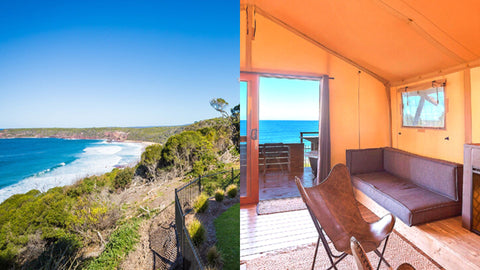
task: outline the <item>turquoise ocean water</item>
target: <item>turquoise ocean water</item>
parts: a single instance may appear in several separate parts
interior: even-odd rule
[[[45,191],[52,187],[71,184],[80,179],[89,175],[100,174],[110,171],[116,167],[137,163],[143,150],[143,145],[135,143],[110,143],[100,140],[71,140],[51,138],[20,138],[18,139],[0,139],[0,203],[13,194],[26,192],[32,189],[37,189]]]
[[[318,121],[302,120],[259,120],[259,144],[268,143],[274,143],[278,142],[289,143],[300,143],[300,132],[318,132]],[[246,121],[243,119],[240,123],[240,132],[241,136],[246,136]],[[307,144],[310,143],[303,141]]]

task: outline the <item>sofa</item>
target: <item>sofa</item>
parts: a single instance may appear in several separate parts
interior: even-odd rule
[[[389,147],[381,148],[350,150],[346,150],[346,162],[349,169],[353,186],[375,201],[409,226],[415,225],[456,216],[461,214],[462,198],[463,165],[455,163],[421,156]]]

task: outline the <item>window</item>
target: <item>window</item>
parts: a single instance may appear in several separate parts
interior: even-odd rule
[[[416,91],[411,91],[408,87],[403,90],[401,94],[402,98],[402,125],[405,127],[438,128],[445,128],[445,98],[444,89],[445,83],[437,84],[433,81],[431,86],[429,89]]]

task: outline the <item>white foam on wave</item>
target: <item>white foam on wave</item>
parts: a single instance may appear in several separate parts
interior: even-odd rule
[[[93,175],[100,175],[109,172],[117,166],[135,165],[140,159],[141,154],[144,148],[143,144],[135,143],[108,143],[103,141],[94,144],[84,149],[83,153],[79,154],[78,158],[74,161],[66,165],[64,162],[61,163],[53,169],[48,169],[38,173],[31,177],[24,179],[13,185],[0,189],[0,202],[2,202],[13,194],[25,193],[32,189],[37,189],[43,192],[53,187],[69,185],[74,183],[78,180],[85,177]]]

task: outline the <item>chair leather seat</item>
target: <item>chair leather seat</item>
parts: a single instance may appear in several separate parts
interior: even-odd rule
[[[332,242],[336,250],[351,255],[350,240],[353,235],[359,241],[367,252],[375,250],[379,247],[382,241],[388,238],[393,229],[395,222],[395,217],[390,214],[373,223],[366,222],[361,215],[356,199],[355,199],[349,171],[344,164],[337,164],[332,169],[327,177],[317,185],[309,188],[304,188],[298,178],[296,178],[296,183],[311,215],[321,238],[324,231]],[[380,263],[384,261],[382,251]]]

